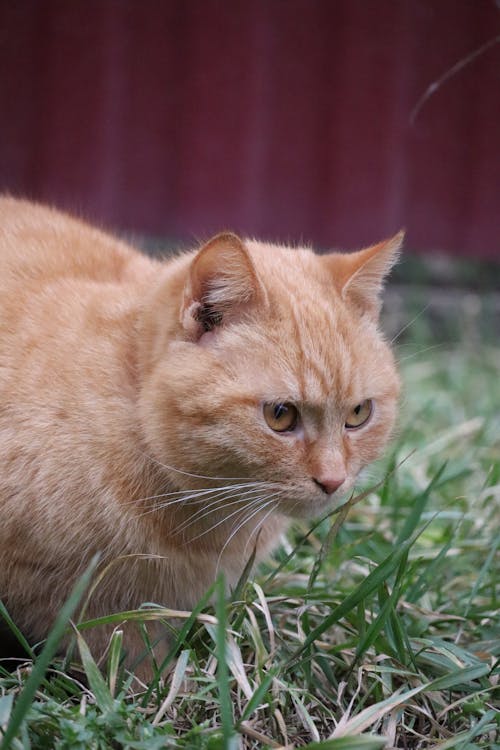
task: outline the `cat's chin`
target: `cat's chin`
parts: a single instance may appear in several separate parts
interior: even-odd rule
[[[280,509],[282,513],[291,519],[304,520],[309,520],[319,518],[326,515],[330,512],[335,511],[345,503],[350,495],[350,490],[344,490],[341,492],[336,492],[330,495],[325,495],[321,498],[305,499],[302,501],[293,501],[281,502]]]

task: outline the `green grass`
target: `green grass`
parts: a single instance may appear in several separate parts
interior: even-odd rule
[[[146,692],[135,692],[120,665],[120,632],[114,633],[106,673],[99,672],[85,642],[85,628],[81,629],[77,643],[84,674],[69,671],[61,661],[51,661],[56,631],[33,662],[30,653],[12,674],[0,665],[0,726],[11,738],[2,747],[87,749],[92,748],[251,748],[301,746],[354,750],[388,747],[449,749],[500,748],[500,352],[492,348],[441,347],[420,354],[406,344],[399,350],[405,382],[399,433],[388,456],[370,471],[365,487],[387,476],[380,486],[352,508],[340,528],[335,514],[311,527],[297,526],[271,561],[253,579],[245,580],[231,598],[225,598],[220,582],[214,590],[215,609],[204,606],[187,620],[179,632],[165,681],[157,678]],[[57,626],[67,619],[74,603],[70,601]]]

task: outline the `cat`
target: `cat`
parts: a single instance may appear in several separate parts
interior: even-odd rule
[[[35,642],[46,637],[56,614],[95,552],[101,554],[101,565],[112,564],[91,595],[85,614],[89,618],[138,607],[145,601],[180,609],[191,609],[222,570],[229,586],[234,586],[254,549],[257,562],[273,551],[291,518],[308,518],[326,513],[334,502],[351,491],[360,469],[380,455],[389,438],[395,421],[400,384],[394,358],[378,327],[381,287],[400,250],[402,234],[358,252],[316,255],[309,249],[270,245],[223,232],[200,247],[163,261],[145,255],[108,234],[53,209],[5,196],[0,202],[0,595],[16,624]],[[145,648],[137,626],[128,624],[123,633],[128,666],[136,664]],[[104,654],[111,628],[86,629],[85,638],[98,659]],[[161,659],[168,644],[157,625],[157,657]]]

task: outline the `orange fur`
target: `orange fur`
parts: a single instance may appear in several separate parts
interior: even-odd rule
[[[393,356],[377,329],[380,288],[400,246],[401,236],[359,253],[318,256],[309,251],[241,240],[232,234],[219,235],[201,249],[161,263],[146,257],[116,239],[56,211],[26,202],[0,198],[0,551],[0,594],[17,623],[35,640],[42,639],[75,580],[98,550],[106,563],[127,555],[98,585],[89,604],[90,617],[136,607],[146,600],[181,609],[192,607],[222,568],[230,585],[237,580],[257,540],[259,559],[271,550],[292,516],[312,516],[325,511],[333,500],[319,485],[343,478],[342,493],[351,489],[361,468],[381,453],[394,423],[399,387]],[[293,402],[300,412],[300,424],[294,432],[275,433],[265,424],[262,407],[266,403]],[[344,426],[349,410],[368,397],[374,400],[374,413],[364,428],[348,431]],[[142,642],[132,626],[125,633],[130,662],[142,651]],[[96,652],[103,650],[107,636],[96,628],[87,635]],[[159,556],[145,561],[140,555]]]

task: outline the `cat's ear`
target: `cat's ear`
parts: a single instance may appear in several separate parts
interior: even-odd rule
[[[257,301],[263,291],[250,256],[241,239],[233,233],[223,233],[216,236],[201,248],[192,261],[187,282],[185,286],[181,311],[181,321],[185,330],[196,338],[226,322],[234,320],[237,315]]]
[[[333,277],[335,285],[347,303],[354,305],[363,313],[375,318],[379,315],[381,304],[380,297],[385,278],[399,257],[404,237],[404,231],[400,231],[394,237],[359,251],[351,253],[333,253],[323,256]]]

